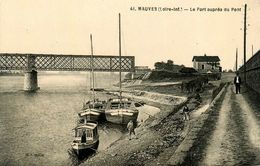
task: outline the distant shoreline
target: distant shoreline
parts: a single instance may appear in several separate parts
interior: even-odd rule
[[[40,75],[87,75],[90,73],[88,72],[80,72],[82,73],[78,72],[66,72],[62,73],[48,72],[49,73],[39,71],[38,73],[38,77]],[[0,76],[24,76],[24,73],[23,72],[19,73],[6,73],[2,72],[4,73],[0,73]],[[101,72],[97,72],[100,73],[109,74],[111,73]],[[119,73],[114,73],[114,75],[116,75]]]
[[[25,74],[21,73],[0,73],[0,76],[23,76]]]

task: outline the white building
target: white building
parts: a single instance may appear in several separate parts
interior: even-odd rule
[[[194,69],[195,69],[199,72],[203,73],[212,72],[221,72],[222,70],[221,66],[220,65],[220,60],[218,56],[207,56],[206,54],[203,56],[194,56],[192,60]]]

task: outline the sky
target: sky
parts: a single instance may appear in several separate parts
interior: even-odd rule
[[[186,66],[192,66],[192,57],[200,55],[212,55],[220,57],[222,69],[234,69],[235,61],[236,48],[238,48],[239,56],[238,61],[241,66],[243,55],[243,28],[244,4],[248,4],[247,17],[247,60],[252,56],[252,44],[254,53],[260,49],[260,0],[184,0],[85,0],[0,0],[0,53],[33,53],[89,55],[91,50],[89,35],[93,35],[94,54],[99,55],[119,55],[118,50],[118,13],[121,13],[122,43],[122,55],[135,56],[136,65],[148,66],[153,68],[155,62],[162,61],[173,60],[175,64],[183,64]],[[157,11],[139,11],[137,7],[156,7]],[[222,11],[204,11],[200,8],[221,8]],[[158,11],[159,8],[165,9],[172,8],[179,8],[180,11]],[[231,8],[241,8],[237,11],[231,11]],[[224,8],[230,9],[230,11],[223,11]],[[191,8],[195,10],[191,12]]]

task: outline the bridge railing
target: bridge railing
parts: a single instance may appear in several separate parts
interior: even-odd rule
[[[92,60],[90,55],[64,55],[42,54],[0,54],[0,70],[26,70],[30,69],[50,71],[88,71],[92,69]],[[119,56],[109,56],[95,55],[93,58],[93,69],[96,71],[119,71]],[[135,60],[135,56],[121,56],[121,72],[134,72]]]

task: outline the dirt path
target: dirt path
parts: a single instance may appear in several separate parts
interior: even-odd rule
[[[213,133],[209,139],[206,147],[204,150],[206,155],[203,157],[199,165],[245,165],[260,164],[260,133],[259,129],[260,125],[258,115],[258,111],[254,109],[254,103],[252,103],[247,99],[246,94],[235,94],[234,89],[231,84],[228,88],[221,106],[219,112],[218,120],[216,124],[215,129]]]

